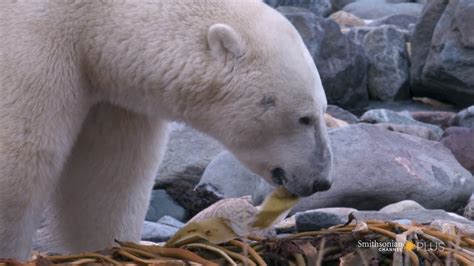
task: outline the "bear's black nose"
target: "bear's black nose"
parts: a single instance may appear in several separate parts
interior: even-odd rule
[[[313,184],[313,193],[322,191],[326,191],[330,189],[332,185],[332,182],[327,180],[322,180],[324,181],[315,181]]]
[[[286,183],[287,182],[286,173],[282,168],[278,167],[275,168],[271,170],[272,177],[272,181],[277,185],[282,185]]]

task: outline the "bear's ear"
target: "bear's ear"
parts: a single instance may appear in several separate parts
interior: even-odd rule
[[[208,31],[207,36],[208,45],[212,53],[220,57],[225,57],[225,55],[229,53],[237,57],[243,54],[245,47],[244,42],[241,37],[231,26],[224,24],[217,23],[211,26]]]

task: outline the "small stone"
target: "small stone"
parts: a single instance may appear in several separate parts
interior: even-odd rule
[[[146,221],[145,221],[143,225],[141,239],[145,241],[158,242],[163,242],[167,240],[173,236],[178,230],[178,228],[171,226],[163,224]]]
[[[179,229],[180,228],[184,226],[184,223],[181,222],[174,218],[170,216],[167,215],[162,217],[156,222],[158,223],[174,227]]]
[[[411,117],[416,120],[425,123],[429,124],[436,125],[442,128],[447,128],[449,125],[449,121],[453,118],[455,114],[454,112],[444,111],[413,111],[415,112],[410,112]]]
[[[296,227],[298,232],[309,231],[314,231],[319,230],[324,228],[328,228],[332,226],[347,223],[349,214],[357,211],[356,209],[350,208],[322,208],[303,212],[295,213]]]
[[[473,227],[474,223],[461,216],[450,213],[443,210],[417,209],[419,210],[408,210],[397,212],[389,213],[385,213],[374,211],[358,211],[353,214],[358,221],[375,220],[379,220],[394,221],[402,219],[407,219],[422,224],[426,224],[428,225],[437,220],[441,220],[459,223],[469,225]]]
[[[342,108],[335,105],[328,105],[327,108],[326,113],[330,114],[333,117],[344,121],[350,124],[353,124],[358,122],[359,121],[358,117],[353,114],[350,112]]]
[[[278,223],[274,225],[277,234],[290,233],[292,233],[296,231],[296,219],[294,215],[290,217],[289,217]]]
[[[330,115],[326,113],[324,115],[324,119],[325,123],[328,128],[334,128],[343,127],[348,125],[348,123],[342,120],[335,118]]]
[[[467,108],[465,109],[456,114],[452,120],[451,119],[450,123],[452,126],[466,127],[473,129],[474,129],[474,105]]]
[[[395,203],[388,205],[381,209],[380,210],[381,213],[397,213],[402,211],[419,210],[424,210],[425,208],[418,203],[414,201],[410,200],[406,200]]]
[[[440,139],[444,131],[439,127],[435,125],[423,123],[415,120],[408,115],[404,115],[400,113],[386,109],[374,109],[366,112],[361,116],[360,121],[363,122],[376,124],[377,123],[391,123],[401,125],[412,125],[423,126],[429,128],[433,133],[436,139]]]
[[[441,136],[437,132],[433,131],[433,129],[423,126],[415,125],[402,125],[390,123],[376,123],[375,126],[391,131],[414,136],[422,138],[429,140],[433,140],[435,141],[439,140]]]
[[[329,18],[337,23],[341,26],[350,27],[365,26],[366,24],[363,20],[354,15],[344,11],[339,11],[330,15]]]
[[[168,215],[175,218],[175,219],[183,221],[185,219],[186,213],[185,209],[179,205],[167,194],[165,190],[153,190],[152,192],[150,204],[145,219],[148,221],[156,221],[164,216]]]
[[[474,221],[474,194],[472,194],[470,199],[465,208],[464,207],[464,211],[463,216],[468,219]]]

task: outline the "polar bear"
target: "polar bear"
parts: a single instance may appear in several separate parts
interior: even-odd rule
[[[248,168],[272,184],[282,185],[295,194],[305,196],[330,188],[331,153],[323,117],[327,104],[321,81],[313,61],[297,31],[283,16],[259,0],[233,1],[208,0],[183,1],[161,0],[155,1],[16,1],[2,4],[0,11],[0,231],[0,257],[27,259],[32,248],[32,238],[44,213],[48,220],[48,243],[54,252],[69,253],[99,249],[111,245],[115,239],[138,242],[157,168],[166,142],[167,121],[181,121],[215,138],[238,158]]]

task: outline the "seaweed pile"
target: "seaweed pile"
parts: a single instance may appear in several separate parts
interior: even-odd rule
[[[175,237],[164,246],[154,245],[142,245],[117,241],[117,247],[97,252],[65,256],[39,256],[27,264],[32,265],[48,265],[59,264],[88,265],[97,263],[115,265],[256,265],[307,265],[311,266],[316,265],[474,265],[474,238],[459,234],[454,227],[443,232],[429,226],[418,224],[405,225],[393,222],[375,220],[358,222],[350,218],[348,223],[317,231],[295,233],[268,239],[250,238],[228,240],[216,245],[216,238],[228,233],[222,220],[216,219],[211,224],[222,222],[221,226],[213,231],[199,232],[203,228],[196,225],[187,228],[196,234],[191,238]],[[21,265],[18,261],[0,260],[0,265]]]

